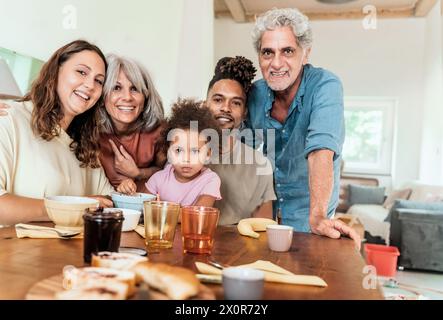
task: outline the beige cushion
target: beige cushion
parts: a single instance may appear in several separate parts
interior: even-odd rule
[[[386,209],[381,205],[361,204],[357,204],[352,206],[351,206],[347,213],[352,215],[358,218],[366,231],[367,231],[373,236],[379,236],[388,242],[389,239],[390,223],[384,221],[390,211]]]
[[[417,181],[413,181],[408,184],[410,185],[404,186],[412,189],[412,192],[408,200],[419,201],[429,202],[438,201],[439,197],[443,199],[443,185],[430,185],[422,183]]]
[[[383,205],[383,207],[389,210],[390,210],[392,206],[393,206],[396,199],[402,199],[406,200],[410,197],[412,190],[412,189],[407,188],[409,189],[393,190],[386,199]]]

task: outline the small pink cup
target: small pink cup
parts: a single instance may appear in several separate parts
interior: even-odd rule
[[[292,242],[293,234],[293,227],[284,225],[268,225],[266,229],[269,249],[273,251],[281,252],[285,252],[289,250],[291,246]]]

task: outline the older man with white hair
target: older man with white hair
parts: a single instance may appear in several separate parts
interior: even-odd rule
[[[312,66],[308,61],[312,43],[312,31],[307,17],[298,10],[292,9],[273,9],[258,17],[253,32],[253,42],[259,56],[259,62],[263,78],[254,83],[248,98],[249,119],[248,126],[253,129],[274,130],[275,135],[263,134],[263,149],[274,165],[274,176],[277,199],[274,203],[274,215],[281,211],[282,224],[292,225],[297,231],[308,232],[339,239],[340,235],[351,236],[359,245],[360,240],[355,231],[339,221],[331,219],[338,204],[340,163],[345,131],[342,85],[338,77],[326,70]]]

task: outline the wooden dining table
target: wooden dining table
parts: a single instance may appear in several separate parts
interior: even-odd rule
[[[262,232],[258,239],[241,236],[235,226],[218,226],[216,233],[212,255],[183,254],[180,228],[177,228],[172,249],[165,249],[149,253],[150,261],[185,267],[197,272],[195,261],[206,262],[210,259],[232,266],[251,263],[260,260],[267,260],[296,274],[318,276],[326,281],[328,287],[321,287],[265,282],[263,299],[281,300],[298,299],[383,299],[380,288],[365,285],[368,275],[364,270],[365,262],[352,240],[344,238],[338,240],[306,233],[294,233],[292,245],[288,252],[274,252],[268,249],[266,233]],[[62,273],[63,267],[69,265],[80,267],[84,266],[83,257],[83,239],[43,239],[17,238],[14,226],[0,228],[0,299],[25,299],[27,293],[34,284],[49,277]],[[141,248],[145,248],[144,239],[134,231],[122,233],[121,246]],[[223,299],[223,287],[218,284],[205,284],[214,292],[217,299]],[[38,225],[53,226],[48,223],[39,223]]]

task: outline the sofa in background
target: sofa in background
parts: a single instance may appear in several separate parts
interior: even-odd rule
[[[346,213],[356,216],[364,226],[366,231],[373,237],[379,237],[389,245],[390,240],[391,224],[388,216],[392,207],[393,202],[392,198],[389,194],[387,198],[383,204],[353,204]],[[408,196],[403,193],[403,200],[408,200],[421,203],[421,207],[415,209],[426,209],[427,204],[432,203],[438,203],[443,201],[443,186],[437,186],[429,185],[414,181],[414,182],[407,183],[401,191],[410,190],[410,195]]]
[[[381,190],[376,179],[372,179],[343,176],[341,181],[340,200],[337,212],[345,212],[346,216],[354,217],[360,221],[365,231],[365,237],[368,242],[381,243],[398,247],[401,255],[398,260],[398,265],[408,269],[416,269],[443,272],[443,186],[430,185],[414,181],[405,184],[402,189],[390,191],[382,203],[380,195]],[[352,189],[357,190],[357,201],[366,202],[375,201],[378,203],[369,203],[361,204],[352,199]],[[365,185],[369,194],[364,198]]]
[[[349,199],[349,184],[357,185],[366,186],[378,187],[379,183],[378,179],[372,178],[365,178],[361,177],[353,176],[342,175],[340,179],[339,202],[336,212],[341,213],[346,213],[351,206]]]

